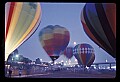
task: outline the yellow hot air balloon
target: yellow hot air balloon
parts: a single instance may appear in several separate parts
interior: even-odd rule
[[[35,31],[40,23],[41,13],[41,7],[39,2],[7,2],[5,5],[5,61],[6,61],[10,53],[11,53],[17,48],[31,36]]]

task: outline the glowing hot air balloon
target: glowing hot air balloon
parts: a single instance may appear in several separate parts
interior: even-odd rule
[[[107,52],[113,57],[116,58],[116,4],[114,3],[87,3],[84,7],[81,13],[81,20],[84,30],[90,39],[91,39],[99,46]]]
[[[63,54],[64,54],[66,58],[71,59],[73,56],[73,47],[68,47],[65,49]]]
[[[54,63],[54,60],[58,59],[60,55],[60,53],[64,51],[64,50],[67,46],[69,42],[70,38],[70,35],[68,30],[64,27],[58,25],[52,26],[53,25],[48,25],[48,26],[42,29],[39,34],[39,39],[42,46],[47,53],[53,61]]]
[[[73,53],[75,57],[78,61],[79,64],[81,65],[90,67],[93,63],[95,59],[94,49],[93,48],[90,44],[84,43],[82,44],[78,44],[74,47],[73,52]]]
[[[41,10],[41,8],[40,3],[36,2],[38,3],[32,2],[7,2],[5,5],[5,61],[6,61],[10,53],[11,53],[17,48],[31,36],[38,26],[40,22]]]

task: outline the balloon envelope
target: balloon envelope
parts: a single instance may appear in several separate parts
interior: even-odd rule
[[[51,58],[53,61],[57,59],[62,51],[64,51],[64,50],[67,46],[69,42],[70,38],[70,35],[68,30],[64,27],[58,25],[52,26],[53,25],[49,25],[47,26],[40,31],[39,35],[39,39],[42,46],[47,53]]]
[[[91,63],[92,65],[95,59],[95,56],[93,47],[89,44],[84,43],[82,44],[78,44],[74,47],[73,52],[73,53],[75,57],[78,61],[78,64],[86,66],[91,66]]]
[[[40,3],[26,2],[7,2],[5,5],[5,61],[6,61],[10,53],[11,53],[17,48],[31,36],[38,26],[40,22],[41,10]]]
[[[64,54],[66,58],[71,59],[73,55],[73,47],[68,47],[65,49],[63,54]]]
[[[88,36],[93,41],[99,46],[107,52],[113,57],[116,58],[116,4],[114,3],[87,3],[84,7],[81,13],[81,21],[85,32]]]

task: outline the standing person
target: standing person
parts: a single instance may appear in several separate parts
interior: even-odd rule
[[[11,79],[12,71],[12,67],[10,67],[9,70],[9,76]]]
[[[19,70],[19,77],[20,77],[22,73],[20,68]]]
[[[5,67],[5,76],[7,76],[8,69],[9,68]]]

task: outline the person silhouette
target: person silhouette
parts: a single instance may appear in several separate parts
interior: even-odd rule
[[[21,76],[22,72],[21,73],[21,69],[19,69],[19,76]]]
[[[10,67],[9,70],[9,76],[11,79],[12,71],[12,67]]]

